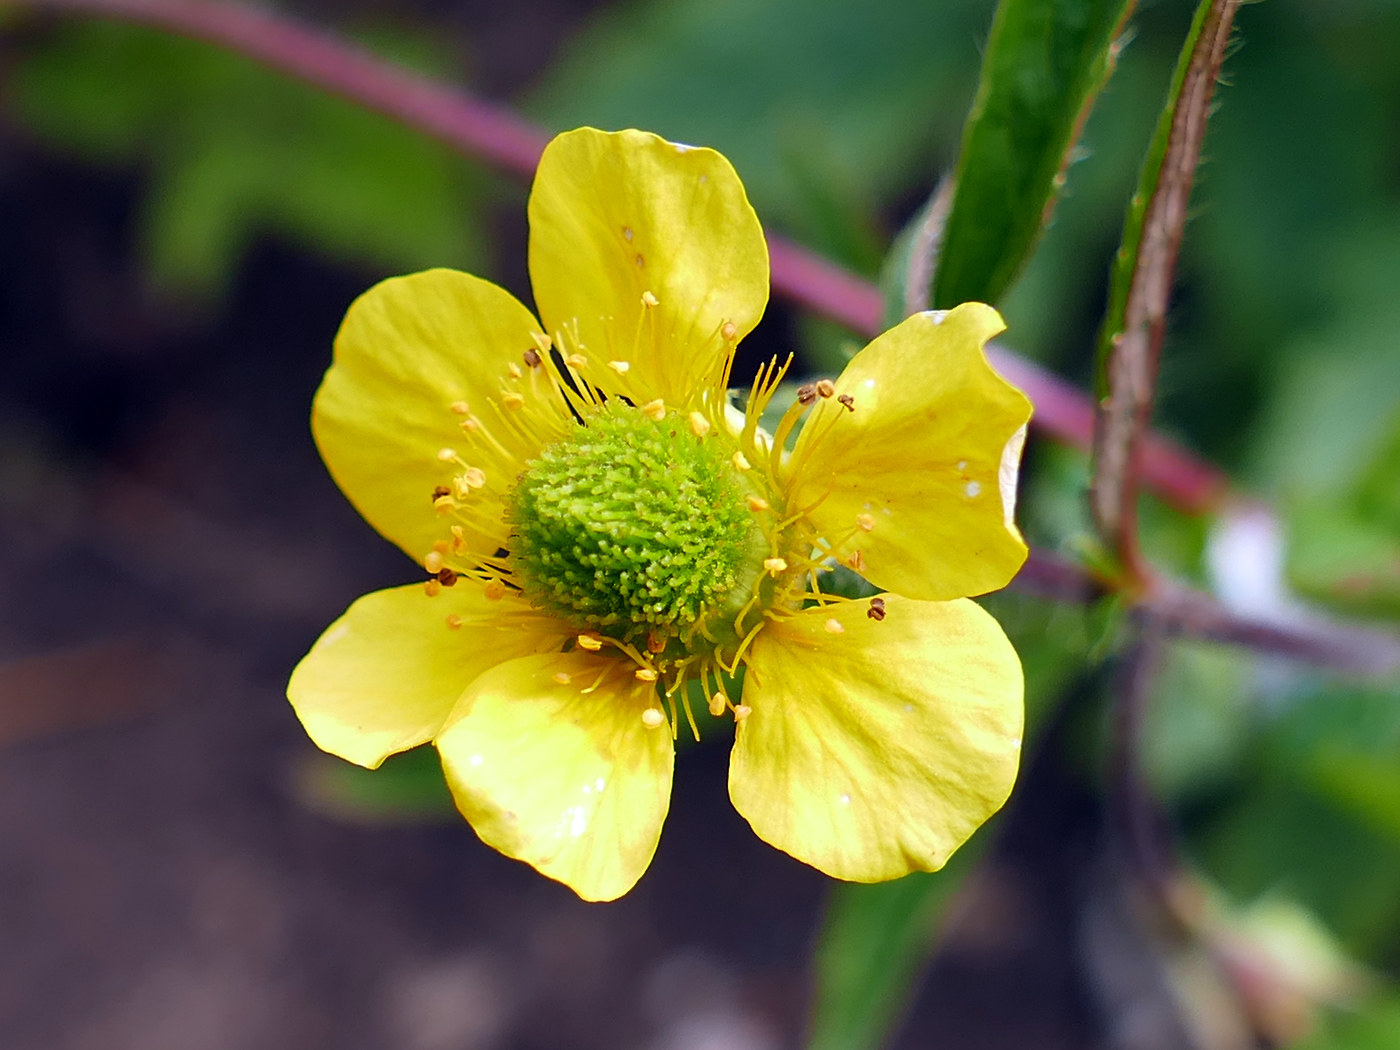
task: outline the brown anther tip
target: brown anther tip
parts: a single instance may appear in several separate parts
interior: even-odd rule
[[[542,358],[539,352],[534,349],[528,349],[523,352],[522,358],[526,366],[532,369],[537,368],[542,364]]]
[[[648,631],[646,647],[649,652],[655,654],[662,652],[666,648],[667,640],[665,636],[653,631]]]
[[[816,400],[818,393],[816,384],[804,384],[797,389],[797,401],[801,404],[805,406],[812,404]]]
[[[866,615],[871,619],[877,621],[883,621],[886,617],[886,607],[885,600],[880,597],[873,597],[870,601],[869,608]]]
[[[821,379],[816,384],[816,390],[818,395],[824,399],[829,399],[835,394],[835,387],[833,381],[826,379]]]
[[[449,568],[445,567],[438,571],[437,576],[438,581],[445,587],[450,587],[454,586],[458,578],[458,574]]]
[[[451,491],[447,486],[439,485],[433,489],[432,498],[434,502],[443,497],[451,495]]]
[[[837,399],[838,402],[850,411],[854,413],[854,399],[852,395],[848,394],[842,394]]]

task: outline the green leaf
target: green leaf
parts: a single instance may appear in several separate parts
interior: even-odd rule
[[[942,911],[982,853],[985,830],[962,847],[942,870],[932,873],[916,873],[891,882],[874,884],[838,883],[832,890],[816,955],[816,998],[808,1050],[872,1050],[881,1045],[907,1006],[916,976],[928,958]]]
[[[932,298],[935,305],[945,308],[969,300],[996,302],[1011,283],[1031,253],[1063,184],[1075,141],[1097,93],[1112,72],[1117,53],[1116,39],[1133,4],[1130,0],[1000,0],[986,50],[978,93],[966,125],[956,178],[957,189]]]

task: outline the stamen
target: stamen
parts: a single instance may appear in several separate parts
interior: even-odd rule
[[[722,693],[716,692],[710,699],[708,705],[709,713],[714,717],[720,717],[724,712],[728,702]]]
[[[508,372],[511,377],[515,379],[519,379],[522,377],[523,373],[519,365],[518,365],[513,362],[508,363]]]
[[[648,290],[643,292],[641,299],[644,305],[648,307],[655,307],[659,305],[659,299],[650,291]]]
[[[479,468],[472,467],[466,469],[461,476],[464,483],[471,489],[478,489],[483,487],[486,483],[486,474]]]
[[[824,627],[827,632],[833,634],[843,634],[846,630],[839,620],[831,618],[825,622]]]
[[[811,405],[817,398],[817,388],[815,384],[804,384],[798,388],[796,397],[798,402],[805,407]]]
[[[435,504],[438,499],[451,494],[451,489],[446,486],[438,485],[433,489],[432,498]]]
[[[437,459],[442,462],[454,462],[457,458],[457,452],[451,448],[444,447],[439,450],[437,454]]]
[[[870,599],[869,608],[866,614],[869,618],[878,622],[884,620],[887,614],[886,609],[886,604],[884,598],[876,596]]]
[[[835,394],[835,387],[833,382],[828,379],[821,379],[816,384],[816,390],[818,395],[824,399],[829,399]]]
[[[736,723],[744,720],[752,714],[752,709],[749,705],[741,704],[734,707],[734,716]]]
[[[501,404],[508,409],[514,410],[518,410],[523,407],[525,403],[525,399],[523,395],[517,392],[512,391],[506,393],[501,396]]]
[[[658,398],[645,404],[641,408],[642,414],[647,418],[653,421],[660,421],[665,417],[666,411],[663,399]]]
[[[583,649],[594,652],[600,651],[603,646],[602,641],[596,636],[589,634],[580,634],[577,639],[577,644]]]
[[[659,727],[666,722],[666,718],[663,712],[658,708],[651,708],[649,707],[642,712],[641,719],[644,725],[651,730]]]
[[[861,530],[868,533],[873,531],[876,526],[876,518],[872,515],[867,513],[863,513],[856,516],[856,523]]]
[[[741,451],[736,451],[730,459],[735,469],[742,472],[751,469],[751,464]]]
[[[576,353],[569,355],[566,359],[566,363],[572,368],[576,370],[582,370],[587,366],[588,360],[586,356],[580,353]]]
[[[854,413],[854,399],[852,395],[848,394],[842,394],[837,399],[838,402],[850,411]]]
[[[554,674],[552,677],[555,682],[562,685],[567,685],[571,683],[572,677],[569,673],[561,671]]]
[[[424,586],[425,593],[429,598],[439,596],[442,588],[440,582],[435,578],[427,580]]]
[[[446,617],[446,624],[448,628],[455,631],[460,630],[464,622],[461,616],[453,614]]]
[[[704,414],[698,411],[692,411],[689,415],[689,419],[690,427],[695,436],[702,438],[708,434],[711,429],[711,424]]]
[[[502,599],[506,592],[505,586],[499,579],[492,579],[486,585],[484,589],[484,596],[491,601],[498,601]]]
[[[442,515],[448,514],[457,509],[458,503],[449,495],[443,495],[435,499],[433,505],[436,512]]]
[[[863,574],[866,570],[867,566],[862,551],[856,548],[846,560],[847,565],[856,572]]]
[[[778,557],[772,557],[763,560],[763,567],[771,576],[775,577],[784,571],[788,568],[788,564],[785,559]]]
[[[468,415],[470,412],[470,408],[467,402],[463,401],[457,401],[452,403],[449,407],[451,412],[461,415]]]
[[[429,573],[436,574],[443,566],[443,556],[439,551],[433,550],[426,555],[423,563],[425,568]]]
[[[460,575],[452,569],[444,567],[437,574],[437,578],[440,584],[445,587],[454,587]]]
[[[737,335],[737,326],[732,322],[727,321],[721,325],[720,331],[722,336],[725,340],[730,342],[734,341]]]
[[[635,670],[634,675],[635,679],[641,682],[653,683],[657,680],[658,676],[656,671],[650,668],[643,667]]]
[[[621,360],[608,361],[608,367],[621,376],[627,374],[630,370],[630,362]]]
[[[747,502],[749,509],[755,512],[762,512],[767,510],[771,507],[767,500],[756,495],[751,495],[747,497]]]

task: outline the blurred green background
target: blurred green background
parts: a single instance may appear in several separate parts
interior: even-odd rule
[[[1279,616],[1291,611],[1283,587],[1320,608],[1394,629],[1400,613],[1400,4],[1382,0],[1272,0],[1243,8],[1197,182],[1163,364],[1158,424],[1277,508],[1284,547],[1275,581],[1264,537],[1246,538],[1246,599]],[[764,224],[874,278],[894,237],[954,164],[993,7],[987,0],[632,0],[528,10],[551,31],[477,40],[471,10],[388,3],[306,11],[388,57],[503,97],[549,128],[634,126],[721,150],[735,163]],[[206,46],[115,23],[42,19],[11,8],[0,29],[7,134],[48,155],[136,178],[140,296],[174,325],[216,326],[254,245],[274,240],[372,278],[431,265],[454,265],[497,278],[523,296],[523,190],[401,127]],[[1400,682],[1348,680],[1202,643],[1175,644],[1150,713],[1148,771],[1184,835],[1186,855],[1234,908],[1273,898],[1316,917],[1323,940],[1377,975],[1369,997],[1319,1017],[1308,1050],[1400,1046],[1400,1001],[1385,990],[1400,971]],[[1166,0],[1139,6],[1118,66],[1083,133],[1061,202],[1034,258],[1003,301],[1008,345],[1087,387],[1111,255],[1193,6]],[[1052,741],[1087,785],[1097,782],[1099,709],[1093,699],[1059,710],[1097,664],[1109,618],[1010,593],[992,600],[1027,662],[1033,722],[1074,724]],[[1039,441],[1029,449],[1022,524],[1033,543],[1072,556],[1088,533],[1084,455]],[[1227,586],[1207,555],[1223,527],[1149,504],[1145,517],[1149,554],[1174,575]],[[857,341],[830,323],[779,307],[761,337],[764,349],[794,348],[807,372],[834,371]],[[315,790],[332,808],[381,807],[361,774],[325,774]],[[385,795],[414,813],[445,803],[416,766]],[[938,923],[941,897],[918,920],[923,940]]]

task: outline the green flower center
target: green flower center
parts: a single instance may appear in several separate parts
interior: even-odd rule
[[[655,421],[632,407],[619,405],[600,412],[533,460],[510,496],[506,518],[513,527],[511,561],[530,600],[584,629],[596,629],[630,642],[645,638],[651,647],[676,637],[688,648],[696,627],[732,634],[732,621],[752,594],[764,554],[764,540],[748,502],[749,492],[728,459],[733,450],[718,434],[699,438],[675,413]]]

